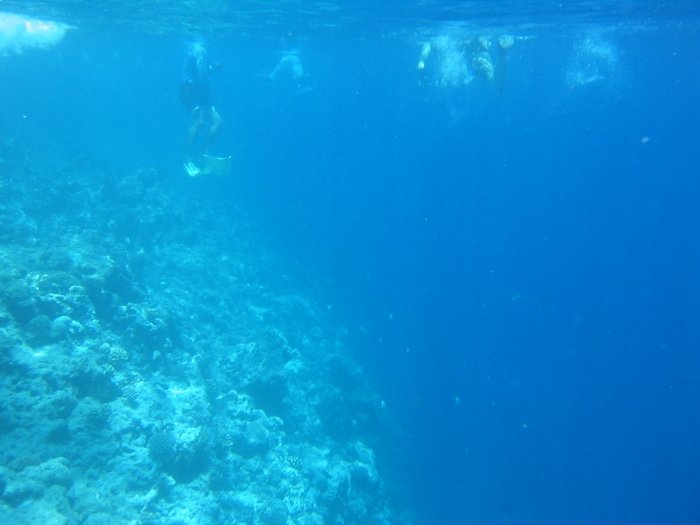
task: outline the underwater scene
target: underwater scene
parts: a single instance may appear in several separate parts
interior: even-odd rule
[[[698,2],[595,1],[143,0],[0,1],[0,525],[698,525],[700,521],[700,7]]]

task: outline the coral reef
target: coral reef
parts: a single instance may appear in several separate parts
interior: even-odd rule
[[[162,173],[147,169],[127,176],[72,166],[41,168],[6,164],[0,183],[0,370],[0,522],[19,524],[160,524],[281,525],[385,525],[408,522],[392,504],[386,482],[375,459],[377,444],[387,425],[382,403],[346,350],[340,329],[284,275],[291,273],[256,244],[242,214],[177,186]]]

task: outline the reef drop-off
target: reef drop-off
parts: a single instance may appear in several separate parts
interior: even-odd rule
[[[385,525],[409,522],[393,505],[378,455],[381,434],[391,433],[382,402],[352,358],[340,328],[287,274],[283,264],[260,248],[242,214],[172,183],[177,177],[147,168],[127,175],[83,159],[58,166],[31,164],[19,156],[0,165],[0,387],[0,522],[19,524],[114,524],[331,525]]]

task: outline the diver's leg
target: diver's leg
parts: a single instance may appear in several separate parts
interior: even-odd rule
[[[191,116],[191,122],[187,132],[185,148],[185,153],[189,161],[194,154],[194,146],[205,119],[204,111],[199,106],[193,109]]]
[[[209,114],[210,125],[206,141],[205,148],[205,154],[215,141],[223,124],[223,120],[213,105],[210,109]]]

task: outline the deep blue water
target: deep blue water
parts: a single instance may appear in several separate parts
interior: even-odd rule
[[[674,18],[651,14],[626,25],[634,4],[628,2],[620,16],[576,25],[550,14],[545,25],[513,25],[502,12],[503,24],[444,30],[437,24],[389,34],[321,31],[291,34],[207,35],[210,55],[223,66],[212,78],[214,100],[226,122],[216,152],[234,155],[234,175],[227,181],[202,181],[202,191],[242,206],[261,230],[261,243],[289,260],[290,271],[313,275],[313,292],[348,329],[352,347],[404,431],[391,450],[415,510],[424,524],[700,524],[700,160],[700,19],[692,4]],[[127,167],[155,166],[171,173],[173,184],[189,189],[180,168],[182,138],[188,121],[176,98],[188,35],[174,33],[165,36],[75,29],[56,47],[0,57],[0,127],[7,136],[20,137],[55,155],[89,153]],[[438,65],[418,71],[422,43],[442,36],[458,43],[480,34],[531,37],[515,40],[494,82],[477,77],[462,86],[438,80]],[[304,63],[304,77],[263,79],[292,48]],[[574,73],[600,76],[587,83],[571,81]]]

